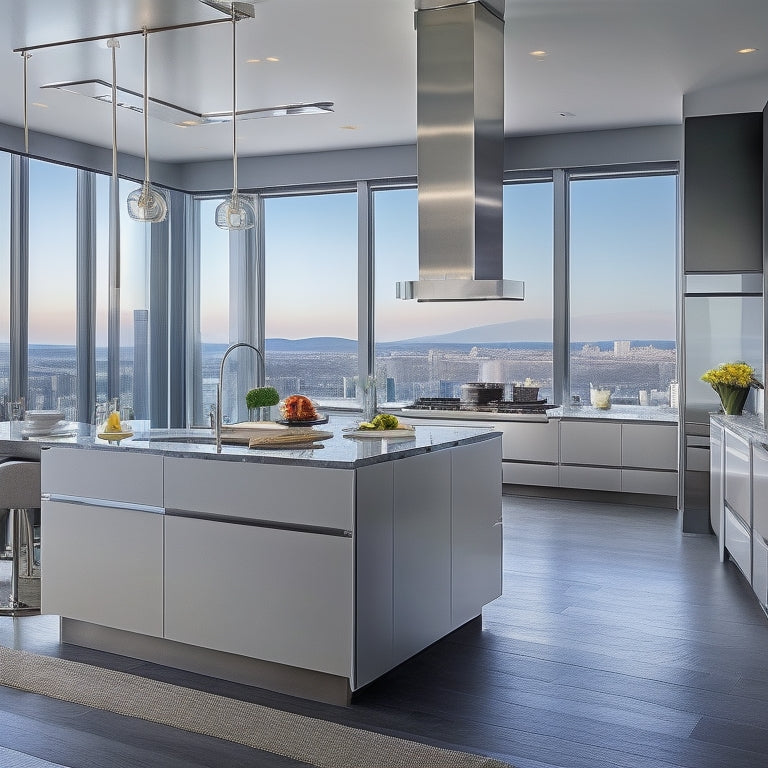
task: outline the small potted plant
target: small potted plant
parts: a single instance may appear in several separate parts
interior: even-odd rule
[[[279,404],[280,398],[277,390],[273,387],[257,387],[247,392],[246,397],[246,405],[249,410],[249,417],[251,421],[262,421],[263,409]]]
[[[724,413],[728,415],[740,415],[742,411],[751,388],[764,389],[763,384],[756,378],[754,369],[745,362],[723,363],[718,367],[709,370],[701,376],[702,380],[710,384],[717,393],[720,399]]]

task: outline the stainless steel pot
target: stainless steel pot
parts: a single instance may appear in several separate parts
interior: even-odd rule
[[[461,385],[460,403],[467,405],[485,405],[491,402],[503,400],[504,384],[497,383],[475,382]]]

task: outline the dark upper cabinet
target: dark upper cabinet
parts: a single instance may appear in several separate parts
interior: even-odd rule
[[[763,271],[763,113],[750,113],[686,118],[684,127],[683,204],[683,260],[685,273],[739,273]]]

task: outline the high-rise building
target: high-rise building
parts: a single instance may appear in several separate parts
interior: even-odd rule
[[[628,340],[624,340],[620,341],[614,341],[614,357],[628,357],[630,353],[631,342]]]
[[[133,407],[135,419],[149,419],[150,415],[149,410],[149,322],[148,309],[135,309],[134,314],[134,358]]]

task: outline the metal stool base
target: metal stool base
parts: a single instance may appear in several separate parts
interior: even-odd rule
[[[40,615],[40,608],[29,607],[24,604],[18,603],[20,604],[0,605],[0,616],[8,616],[15,617],[35,615]]]

